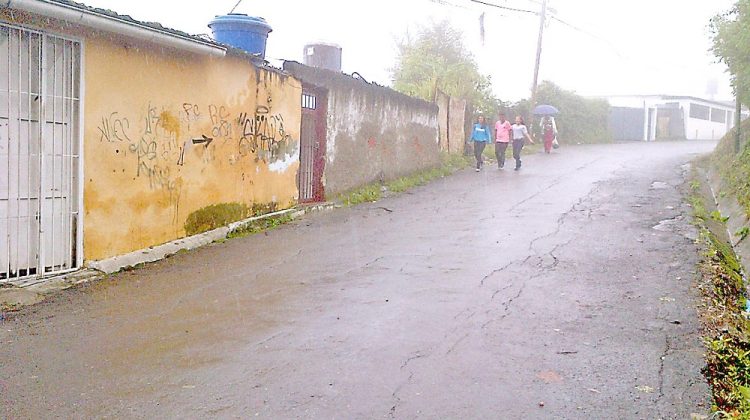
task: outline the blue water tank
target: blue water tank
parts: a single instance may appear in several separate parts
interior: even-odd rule
[[[272,30],[271,26],[262,17],[252,17],[245,14],[233,14],[218,16],[207,25],[212,29],[213,36],[216,41],[245,51],[248,53],[265,58],[266,44],[268,35]]]

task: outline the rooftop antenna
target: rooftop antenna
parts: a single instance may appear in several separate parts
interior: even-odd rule
[[[234,13],[234,12],[238,6],[242,3],[243,0],[239,0],[234,6],[229,13],[230,14]]]

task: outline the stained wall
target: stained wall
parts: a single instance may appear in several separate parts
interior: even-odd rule
[[[85,93],[84,98],[84,251],[87,260],[97,260],[167,242],[185,235],[184,223],[190,214],[209,205],[224,203],[275,203],[278,208],[290,207],[296,202],[301,89],[299,81],[274,70],[256,67],[245,57],[239,55],[217,58],[100,37],[86,39],[84,66]]]
[[[440,162],[438,127],[438,107],[428,102],[401,94],[389,88],[369,83],[338,72],[305,66],[295,62],[286,62],[284,68],[303,82],[327,89],[327,117],[326,162],[323,180],[327,197],[334,197],[338,194],[372,182],[382,182],[438,166]]]

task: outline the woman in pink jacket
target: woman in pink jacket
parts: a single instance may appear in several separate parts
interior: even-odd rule
[[[510,141],[512,128],[511,123],[506,118],[505,114],[501,112],[499,115],[499,119],[495,125],[496,138],[495,143],[495,153],[499,169],[503,169],[505,163],[506,151]]]

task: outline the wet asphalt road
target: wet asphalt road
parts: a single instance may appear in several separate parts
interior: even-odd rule
[[[270,233],[220,243],[59,295],[0,324],[0,418],[443,418],[684,418],[707,411],[709,393],[699,371],[703,364],[692,286],[697,256],[684,215],[690,210],[681,202],[682,165],[713,147],[712,143],[692,142],[571,147],[551,156],[529,155],[520,174],[488,167],[483,173],[466,171],[378,203],[311,215]]]

